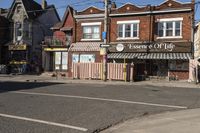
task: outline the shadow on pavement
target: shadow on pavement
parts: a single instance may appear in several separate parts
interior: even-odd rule
[[[41,82],[9,82],[5,81],[7,82],[0,82],[0,93],[2,93],[10,91],[15,91],[19,90],[32,89],[42,87],[55,85],[59,84],[63,84],[61,83],[57,83]]]

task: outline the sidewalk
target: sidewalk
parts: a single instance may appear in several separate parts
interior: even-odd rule
[[[200,109],[192,109],[190,110],[185,110],[173,112],[169,112],[161,114],[154,115],[142,118],[139,118],[127,121],[123,123],[110,128],[104,131],[101,132],[104,133],[199,133],[200,131]]]
[[[34,75],[4,75],[0,74],[0,81],[10,81],[21,82],[49,82],[66,83],[74,83],[91,84],[96,84],[113,85],[141,85],[158,86],[174,87],[178,87],[195,88],[200,88],[200,84],[190,83],[186,81],[175,81],[157,80],[152,80],[137,82],[133,82],[115,81],[109,81],[109,80],[106,82],[99,80],[84,80],[74,79],[74,80],[69,78],[63,77],[52,77],[49,75],[38,75],[40,76]]]

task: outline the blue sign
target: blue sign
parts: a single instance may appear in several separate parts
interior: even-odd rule
[[[107,32],[102,32],[102,39],[106,39],[107,37]]]

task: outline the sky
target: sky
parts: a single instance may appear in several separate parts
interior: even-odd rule
[[[100,8],[103,8],[104,4],[103,3],[104,0],[47,0],[47,3],[50,4],[54,4],[56,7],[61,19],[63,19],[62,18],[67,6],[70,5],[75,9],[79,11],[80,10],[82,10],[90,6],[96,6]],[[132,3],[139,6],[144,6],[149,4],[154,5],[158,5],[165,1],[166,0],[113,0],[111,1],[115,1],[118,7],[128,2]],[[10,7],[13,0],[0,0],[0,8],[8,8]],[[200,4],[196,4],[195,15],[195,19],[196,21],[200,21]],[[180,2],[191,2],[191,0],[177,0]],[[42,0],[35,0],[36,2],[41,3]],[[200,2],[200,0],[196,0],[196,2]]]

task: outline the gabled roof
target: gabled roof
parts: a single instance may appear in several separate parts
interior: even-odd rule
[[[192,2],[185,2],[185,3],[177,1],[178,0],[166,0],[157,6],[155,7],[158,8],[162,9],[173,8],[184,8],[191,7]]]
[[[139,9],[140,7],[129,2],[126,3],[117,8],[118,9],[120,9],[126,6],[131,6],[135,8]]]
[[[104,13],[104,9],[101,9],[95,6],[89,6],[91,7],[87,7],[87,8],[77,12],[77,15],[81,15],[90,14],[97,14]]]
[[[61,22],[62,22],[62,26],[63,26],[69,14],[70,12],[73,18],[74,12],[73,14],[74,10],[71,6],[67,6],[66,10]]]
[[[64,26],[66,20],[69,14],[69,12],[72,16],[72,18],[74,14],[74,10],[71,6],[67,6],[66,10],[61,22],[56,23],[51,29],[56,30],[57,30]]]
[[[21,0],[22,3],[25,9],[25,11],[29,19],[34,19],[38,17],[38,16],[42,14],[43,10],[40,4],[39,4],[33,0]],[[15,0],[14,0],[12,4],[11,8],[8,15],[8,18],[10,18],[13,13],[11,12],[13,12],[17,1]]]

